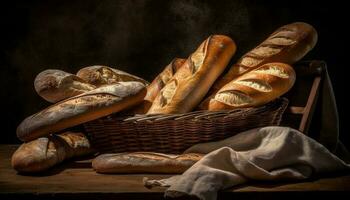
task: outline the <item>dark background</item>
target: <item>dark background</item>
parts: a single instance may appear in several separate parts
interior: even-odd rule
[[[82,0],[78,1],[64,0],[53,0],[49,1],[11,1],[1,4],[1,69],[0,80],[2,100],[6,100],[2,104],[1,143],[18,143],[15,133],[16,127],[25,117],[49,105],[35,93],[33,83],[35,76],[44,69],[53,68],[64,70],[75,74],[82,67],[99,64],[113,66],[144,78],[150,81],[175,57],[186,57],[206,38],[211,34],[227,34],[237,42],[238,50],[233,61],[245,52],[255,46],[278,27],[296,21],[304,21],[313,25],[319,33],[319,40],[314,50],[307,55],[304,59],[321,59],[327,62],[337,100],[340,117],[341,139],[349,146],[349,128],[346,123],[346,117],[349,106],[346,101],[346,72],[348,56],[347,38],[349,36],[346,6],[338,1],[248,1],[244,0],[230,1],[161,1],[153,0],[137,1],[113,0],[97,1]]]

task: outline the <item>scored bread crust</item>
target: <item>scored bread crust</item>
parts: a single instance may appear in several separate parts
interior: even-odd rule
[[[184,63],[187,60],[185,59],[180,58],[176,58],[172,60],[165,68],[152,82],[147,88],[147,93],[144,99],[150,102],[153,102],[156,97],[160,91],[171,79],[174,75],[181,67]]]
[[[296,79],[295,72],[291,66],[287,64],[281,63],[268,63],[254,70],[249,72],[230,82],[220,89],[215,96],[211,99],[209,104],[208,109],[213,111],[249,107],[253,107],[265,104],[277,98],[287,92],[293,85]]]
[[[142,103],[131,110],[130,109],[129,113],[138,114],[143,114],[147,113],[147,112],[151,106],[154,100],[161,90],[182,66],[186,60],[187,59],[177,58],[176,58],[171,61],[157,77],[153,80],[151,84],[147,86],[147,93]]]
[[[52,133],[56,133],[70,127],[74,126],[123,110],[140,103],[143,99],[146,93],[145,85],[140,82],[121,82],[111,85],[102,86],[96,89],[68,99],[59,102],[37,113],[26,118],[17,128],[17,135],[20,140],[25,141],[29,141]]]
[[[208,93],[207,98],[198,106],[200,110],[207,110],[209,102],[223,86],[234,79],[267,63],[278,62],[289,64],[293,64],[298,61],[303,57],[311,50],[313,49],[317,42],[318,35],[315,29],[309,24],[302,22],[296,22],[282,26],[272,33],[269,37],[256,47],[244,55],[230,68],[228,72],[218,79],[213,85]]]
[[[61,100],[65,99],[81,94],[85,92],[90,91],[96,88],[95,86],[88,83],[82,79],[75,75],[59,70],[52,69],[48,69],[43,71],[36,76],[34,83],[34,87],[39,96],[52,103],[55,103]]]
[[[56,135],[51,135],[47,137],[42,137],[32,141],[23,144],[16,150],[12,156],[11,163],[13,168],[17,171],[23,173],[33,173],[40,172],[44,171],[65,160],[76,157],[90,154],[95,151],[91,148],[90,143],[86,136],[82,133],[69,131]]]
[[[148,114],[162,113],[167,114],[185,113],[191,111],[200,102],[216,79],[221,74],[235,52],[236,46],[233,40],[227,36],[221,35],[212,35],[202,43],[194,53],[192,53],[182,66],[168,82],[156,97],[151,107],[147,113]]]
[[[182,173],[192,166],[194,164],[203,157],[203,154],[191,153],[179,155],[167,154],[156,153],[150,152],[135,152],[133,153],[105,154],[100,155],[93,160],[92,165],[95,171],[99,173]]]
[[[103,85],[114,84],[118,82],[137,81],[144,83],[146,85],[150,84],[149,83],[143,79],[134,75],[128,73],[117,69],[105,66],[95,65],[97,66],[93,66],[85,67],[81,69],[77,72],[77,76],[79,77],[88,83],[89,83],[98,87]]]

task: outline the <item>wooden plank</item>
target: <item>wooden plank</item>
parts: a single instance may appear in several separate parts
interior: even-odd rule
[[[148,177],[152,179],[159,179],[168,177],[171,175],[151,174],[133,174],[109,175],[97,174],[91,168],[91,159],[87,159],[69,162],[58,166],[46,173],[35,176],[25,176],[17,174],[11,167],[10,162],[11,155],[18,146],[14,145],[0,145],[0,197],[7,197],[11,199],[26,198],[25,200],[39,197],[44,198],[53,198],[74,199],[78,198],[91,199],[107,199],[111,198],[142,199],[161,199],[166,188],[158,187],[150,189],[145,188],[142,183],[143,177]],[[238,197],[246,194],[253,199],[262,194],[275,193],[279,198],[282,192],[316,192],[321,191],[325,192],[346,191],[350,191],[350,175],[332,176],[327,178],[311,180],[307,182],[277,183],[258,182],[240,186],[229,189],[220,194],[221,196],[229,199],[233,197]]]
[[[304,114],[305,107],[295,106],[291,106],[285,111],[288,113],[294,114],[298,114],[300,115]]]
[[[315,77],[307,102],[307,103],[304,109],[304,113],[300,123],[299,130],[300,131],[306,134],[308,133],[308,131],[313,115],[319,92],[319,88],[321,79],[320,75],[319,77]]]

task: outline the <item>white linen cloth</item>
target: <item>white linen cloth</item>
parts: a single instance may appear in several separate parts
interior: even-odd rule
[[[166,198],[168,196],[172,197],[184,194],[198,196],[200,199],[207,200],[217,199],[217,191],[224,189],[253,180],[268,180],[272,181],[283,180],[300,180],[309,178],[312,174],[350,169],[350,165],[343,161],[333,154],[326,148],[315,140],[292,128],[272,126],[254,129],[247,131],[221,141],[208,143],[198,144],[186,150],[186,153],[193,152],[207,154],[203,158],[181,175],[174,176],[170,178],[161,180],[143,180],[146,187],[159,186],[170,186],[165,193]]]

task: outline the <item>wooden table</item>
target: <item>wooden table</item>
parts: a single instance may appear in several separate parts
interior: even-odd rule
[[[137,199],[162,199],[165,188],[157,187],[150,189],[145,188],[142,183],[143,176],[156,179],[168,177],[171,175],[130,174],[120,175],[105,175],[95,173],[91,168],[91,160],[87,159],[73,162],[68,162],[60,165],[46,173],[39,176],[29,176],[19,175],[11,168],[10,161],[11,155],[18,146],[16,145],[0,145],[0,199],[56,199]],[[253,183],[233,188],[219,193],[219,199],[236,199],[240,198],[249,199],[279,199],[289,197],[296,198],[305,197],[309,197],[313,199],[318,196],[323,197],[336,198],[345,193],[350,194],[350,175],[349,174],[333,174],[326,177],[310,180],[306,182],[290,183]]]

